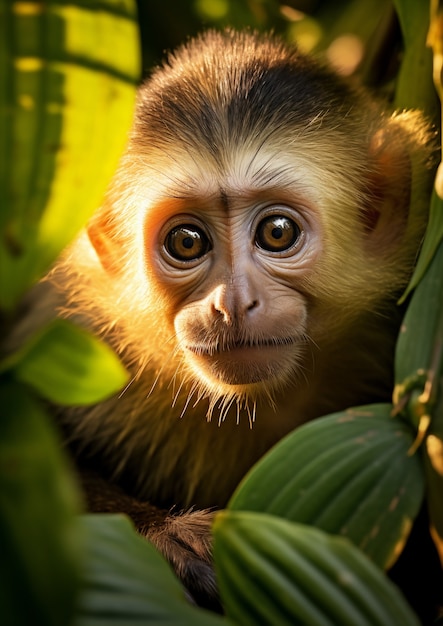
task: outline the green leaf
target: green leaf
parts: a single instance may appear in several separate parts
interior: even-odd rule
[[[0,384],[0,578],[0,621],[4,624],[22,626],[59,626],[67,623],[73,609],[79,578],[79,557],[82,536],[77,521],[78,497],[57,441],[45,413],[23,385],[4,380]]]
[[[264,514],[226,511],[217,515],[214,524],[214,553],[217,576],[227,616],[245,626],[263,624],[325,626],[418,626],[419,622],[397,589],[364,555],[345,539],[326,535],[321,531]]]
[[[139,75],[138,31],[134,0],[89,2],[74,0],[68,2],[25,3],[11,0],[0,0],[0,308],[10,309],[26,289],[47,270],[60,251],[75,235],[98,206],[126,142],[132,115],[136,85]]]
[[[424,482],[419,458],[407,455],[414,438],[411,430],[401,422],[389,417],[390,405],[374,405],[338,413],[303,425],[283,440],[255,466],[236,491],[229,504],[229,509],[267,512],[290,520],[315,526],[330,533],[346,536],[378,565],[384,569],[392,565],[405,541],[423,499]]]
[[[432,532],[432,536],[437,547],[441,560],[443,560],[443,500],[442,496],[443,490],[443,431],[436,432],[432,427],[431,431],[426,438],[425,443],[424,465],[426,477],[427,496]],[[441,398],[438,408],[440,423],[443,418],[443,398]]]
[[[414,292],[403,322],[396,349],[395,364],[395,376],[396,386],[394,394],[396,403],[400,403],[409,397],[412,391],[422,392],[427,381],[431,384],[434,379],[434,393],[438,388],[438,378],[443,374],[443,350],[442,346],[443,334],[443,243],[439,248],[429,268]],[[415,427],[420,417],[420,407],[412,406],[407,413]]]
[[[395,108],[403,108],[418,109],[424,111],[431,120],[436,120],[438,113],[438,102],[433,84],[432,63],[432,52],[426,44],[428,34],[430,13],[429,8],[429,2],[413,0],[394,0],[394,5],[398,15],[404,41],[404,52],[396,86]]]
[[[438,127],[440,115],[440,108],[433,81],[433,56],[431,48],[427,45],[428,41],[430,11],[429,2],[418,2],[414,0],[393,0],[399,17],[405,44],[405,50],[397,83],[395,106],[400,109],[409,108],[415,108],[423,111],[431,122]],[[418,284],[443,238],[443,213],[441,200],[434,190],[431,202],[429,222],[422,250],[412,278],[403,298],[407,296]],[[420,197],[425,191],[427,184],[426,180],[414,180],[411,201],[411,211],[416,201],[420,202]]]
[[[128,373],[110,347],[84,330],[65,320],[56,319],[35,336],[17,353],[12,356],[3,366],[10,367],[18,379],[29,384],[43,396],[55,403],[63,405],[83,405],[99,402],[120,390],[128,380]]]
[[[84,581],[74,626],[124,626],[154,624],[162,624],[198,626],[229,626],[229,621],[190,605],[186,599],[184,590],[167,563],[146,539],[139,537],[126,517],[114,515],[89,515],[83,517],[82,522],[87,539],[87,556],[84,566]]]
[[[434,539],[443,560],[443,423],[443,390],[442,385],[443,365],[443,170],[441,162],[437,172],[430,208],[430,217],[422,250],[407,293],[416,288],[405,318],[397,346],[395,366],[396,385],[394,395],[396,410],[405,416],[418,429],[415,448],[423,444],[429,510]],[[413,0],[395,0],[402,22],[408,20],[407,30],[411,39],[414,35],[417,14],[430,11],[430,26],[426,44],[433,50],[433,75],[436,90],[441,100],[443,95],[442,70],[443,37],[442,32],[443,7],[440,1],[430,2],[428,7]],[[408,76],[412,89],[421,93],[421,89],[412,77]]]
[[[415,270],[407,289],[402,299],[403,299],[419,284],[436,253],[440,245],[443,241],[443,201],[438,195],[434,188],[431,200],[429,221],[428,223],[425,237]]]
[[[411,299],[402,327],[396,350],[395,371],[396,385],[394,395],[394,400],[398,409],[414,426],[418,430],[415,447],[423,444],[424,462],[427,486],[427,497],[430,513],[431,523],[435,530],[434,538],[443,556],[443,385],[443,243],[442,243]]]

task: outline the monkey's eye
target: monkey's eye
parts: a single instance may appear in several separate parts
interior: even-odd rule
[[[293,246],[301,236],[301,229],[296,222],[288,217],[280,215],[270,215],[261,220],[257,228],[255,236],[255,242],[258,247],[271,252],[281,252],[287,250]]]
[[[196,260],[205,255],[212,247],[209,239],[202,229],[194,225],[183,224],[173,228],[166,236],[164,245],[170,256],[179,261],[191,261]]]

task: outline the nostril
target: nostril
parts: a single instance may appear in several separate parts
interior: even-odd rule
[[[260,307],[260,302],[259,298],[255,298],[248,285],[232,285],[220,284],[208,295],[207,302],[209,306],[211,317],[219,319],[220,315],[226,325],[232,325],[235,320],[241,320],[243,316],[251,313]]]
[[[232,322],[232,317],[231,313],[229,309],[225,307],[219,306],[212,304],[211,307],[211,313],[213,317],[213,318],[217,318],[221,317],[223,320],[225,324],[230,325]]]

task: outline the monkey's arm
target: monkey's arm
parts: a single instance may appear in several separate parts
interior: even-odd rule
[[[144,501],[139,500],[125,493],[120,487],[105,480],[97,473],[91,470],[81,470],[80,477],[83,485],[87,508],[90,512],[101,513],[123,513],[131,518],[138,532],[152,542],[169,562],[197,604],[216,610],[219,609],[218,593],[212,565],[210,531],[213,515],[209,510],[192,510],[175,514]]]

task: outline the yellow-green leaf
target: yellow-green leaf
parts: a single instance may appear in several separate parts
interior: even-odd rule
[[[6,363],[18,379],[29,384],[44,397],[57,404],[68,405],[83,405],[99,402],[120,390],[128,380],[128,373],[109,346],[84,330],[65,320],[56,319],[34,337],[16,354]]]
[[[132,116],[135,88],[139,75],[138,33],[133,0],[106,0],[96,3],[74,0],[70,3],[0,0],[0,308],[10,309],[28,286],[39,278],[98,206],[124,146]]]

